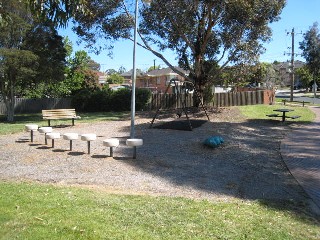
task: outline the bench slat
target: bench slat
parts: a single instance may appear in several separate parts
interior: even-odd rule
[[[72,119],[72,125],[74,125],[74,119],[78,119],[82,117],[76,115],[76,113],[75,109],[53,109],[51,110],[42,110],[42,114],[43,118],[44,119],[48,120],[48,124],[50,127],[50,120],[67,119]]]
[[[290,116],[292,117],[287,117],[293,119],[294,119],[302,117],[300,116]]]
[[[265,116],[272,117],[279,117],[279,114],[268,114]]]

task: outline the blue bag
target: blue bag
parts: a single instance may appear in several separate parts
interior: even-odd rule
[[[220,136],[213,136],[208,138],[202,143],[205,145],[213,148],[217,147],[221,144],[225,142],[224,141],[222,137]]]

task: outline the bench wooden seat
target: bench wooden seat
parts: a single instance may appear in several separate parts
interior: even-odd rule
[[[68,119],[72,119],[72,124],[74,127],[74,120],[76,119],[80,119],[81,117],[76,115],[76,113],[75,109],[52,109],[50,110],[42,110],[42,113],[43,119],[48,120],[48,126],[50,126],[50,120]]]
[[[272,117],[279,117],[279,114],[268,114],[265,116]]]
[[[291,116],[287,118],[296,119],[302,117],[300,116]]]

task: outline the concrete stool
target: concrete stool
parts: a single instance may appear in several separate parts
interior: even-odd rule
[[[119,140],[115,138],[109,138],[111,139],[106,139],[103,141],[103,145],[109,147],[110,147],[110,157],[113,157],[113,147],[115,147],[119,146]]]
[[[132,146],[134,150],[133,155],[133,159],[136,159],[136,147],[139,146],[143,145],[143,139],[127,139],[126,141],[126,145],[128,146]]]
[[[82,134],[81,136],[81,140],[86,141],[87,141],[88,145],[88,154],[90,154],[90,142],[96,140],[96,134]]]
[[[33,142],[33,135],[34,131],[37,131],[38,129],[38,125],[34,124],[28,124],[26,125],[25,126],[25,130],[29,132],[30,131],[31,142]]]
[[[46,139],[52,139],[52,148],[54,148],[54,141],[55,139],[59,139],[60,137],[60,133],[54,132],[50,132],[52,133],[47,133],[46,135]]]
[[[70,142],[70,151],[72,151],[72,140],[74,140],[78,139],[78,134],[76,133],[67,133],[63,134],[63,139],[71,141]]]
[[[38,129],[39,133],[44,133],[45,137],[45,143],[47,146],[47,140],[46,135],[47,133],[51,133],[52,131],[52,127],[41,127]]]

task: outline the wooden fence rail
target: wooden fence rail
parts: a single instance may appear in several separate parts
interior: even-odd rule
[[[36,99],[32,99],[16,98],[15,101],[15,113],[41,113],[42,110],[45,109],[71,108],[71,99],[67,98],[54,98]],[[4,102],[0,102],[0,114],[6,114],[6,108]]]
[[[235,92],[219,93],[215,93],[214,96],[213,106],[216,107],[225,107],[234,106],[251,105],[262,104],[266,103],[267,104],[265,97],[265,91],[247,91],[245,92]]]
[[[220,107],[239,106],[244,105],[267,104],[274,101],[274,92],[266,90],[259,91],[234,92],[222,93],[215,93],[213,102],[206,105],[209,105],[207,106]],[[15,113],[40,113],[44,109],[72,108],[70,98],[57,98],[35,99],[31,99],[15,98]],[[181,94],[180,96],[176,94],[153,93],[148,105],[145,110],[157,110],[158,108],[167,109],[173,109],[182,108],[184,104],[186,107],[193,107],[193,94]],[[0,114],[6,114],[6,109],[4,103],[0,101]]]

